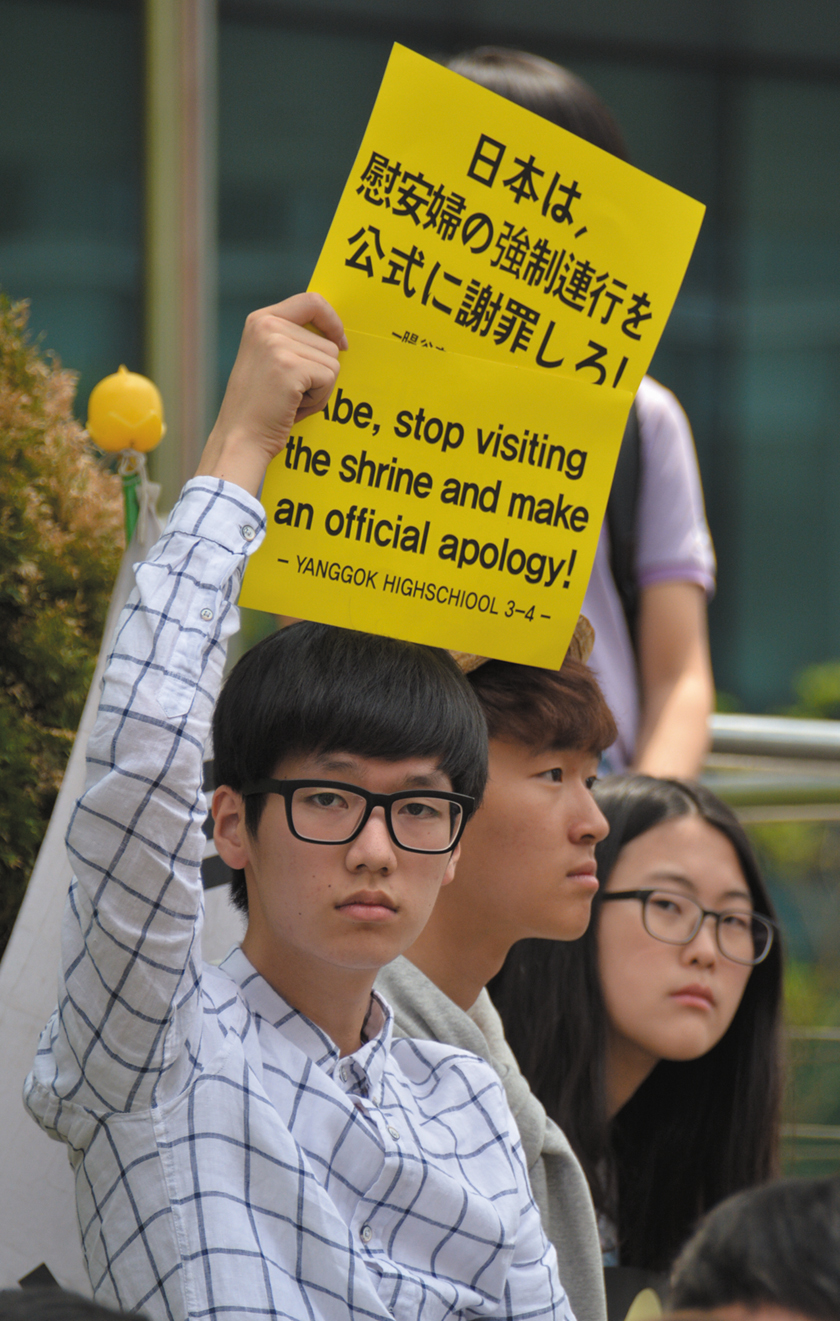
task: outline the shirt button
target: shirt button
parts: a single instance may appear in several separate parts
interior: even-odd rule
[[[241,533],[243,537],[247,542],[251,542],[256,537],[256,532],[253,526],[249,525],[246,525],[241,528]]]
[[[360,1239],[366,1244],[370,1242],[373,1236],[373,1231],[371,1226],[366,1223],[360,1228]]]
[[[341,1081],[347,1084],[348,1078],[348,1071],[346,1067],[342,1066],[339,1072]]]
[[[399,1140],[400,1134],[398,1130],[394,1127],[389,1125],[387,1130],[392,1139],[396,1141]]]
[[[201,619],[205,621],[209,621],[214,618],[214,614],[213,610],[208,607],[206,607],[201,610],[200,615]]]

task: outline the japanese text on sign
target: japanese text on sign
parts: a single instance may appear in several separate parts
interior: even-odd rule
[[[650,361],[677,292],[703,215],[701,205],[563,130],[403,48],[395,47],[366,133],[311,284],[337,305],[349,326],[376,334],[412,334],[439,347],[571,376],[597,386],[635,391]],[[416,116],[420,96],[429,113]]]

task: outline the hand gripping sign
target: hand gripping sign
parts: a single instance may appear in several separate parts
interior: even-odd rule
[[[579,612],[590,573],[629,400],[624,392],[606,392],[593,411],[593,390],[574,380],[499,366],[451,353],[438,354],[351,331],[337,389],[325,409],[294,429],[285,451],[269,468],[262,496],[268,519],[267,540],[249,563],[241,603],[351,628],[533,664],[558,666]]]
[[[270,466],[263,491],[269,534],[246,571],[241,600],[247,606],[530,664],[557,666],[565,653],[586,590],[628,409],[671,309],[698,231],[703,207],[554,125],[396,45],[359,152],[319,259],[311,286],[328,297],[344,320],[350,342],[335,394],[324,410],[294,429],[286,450]]]

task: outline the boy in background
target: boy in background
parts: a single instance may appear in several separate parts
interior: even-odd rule
[[[519,1129],[534,1194],[547,1233],[557,1249],[561,1274],[578,1321],[602,1321],[606,1313],[600,1245],[592,1202],[585,1176],[566,1138],[530,1090],[505,1039],[501,1020],[484,987],[500,969],[513,943],[527,937],[575,940],[588,926],[592,897],[597,890],[595,844],[607,835],[607,824],[591,793],[601,753],[615,738],[615,723],[586,661],[593,631],[581,617],[569,653],[558,671],[472,657],[459,657],[487,720],[490,739],[489,778],[483,803],[464,831],[456,882],[439,896],[430,920],[407,953],[383,970],[376,983],[394,1009],[397,1030],[408,1037],[424,1037],[475,1051],[498,1071]]]

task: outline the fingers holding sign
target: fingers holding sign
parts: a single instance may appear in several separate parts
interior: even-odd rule
[[[249,315],[218,418],[203,453],[196,475],[210,475],[231,481],[256,495],[268,464],[284,448],[293,425],[323,408],[335,385],[339,370],[338,352],[348,347],[341,320],[323,297],[314,293],[303,293]]]

